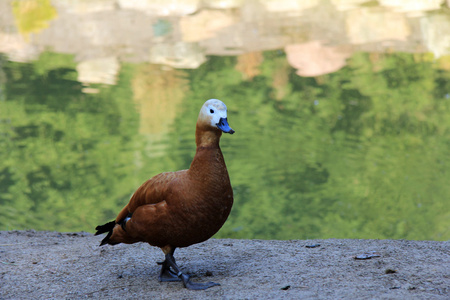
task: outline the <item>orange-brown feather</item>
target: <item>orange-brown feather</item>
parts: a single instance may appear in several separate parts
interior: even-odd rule
[[[161,173],[150,179],[140,186],[116,218],[116,222],[120,223],[131,214],[131,218],[126,222],[125,229],[118,224],[114,228],[113,233],[109,240],[109,244],[124,243],[145,242],[163,249],[172,249],[176,247],[184,247],[207,240],[219,230],[229,215],[233,202],[233,193],[227,170],[219,144],[221,131],[205,129],[200,119],[197,124],[196,136],[197,148],[196,153],[189,169],[175,172]]]

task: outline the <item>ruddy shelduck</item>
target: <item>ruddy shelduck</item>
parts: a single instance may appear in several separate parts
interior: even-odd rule
[[[191,281],[188,275],[182,273],[176,263],[173,255],[176,248],[185,247],[205,241],[211,237],[222,227],[230,212],[233,202],[233,192],[224,159],[218,143],[223,132],[233,134],[234,130],[230,128],[227,119],[227,107],[221,100],[211,99],[204,103],[200,111],[196,125],[196,152],[189,169],[175,172],[169,172],[158,174],[141,185],[132,196],[128,204],[123,208],[114,221],[96,227],[96,234],[108,233],[99,246],[109,244],[146,242],[153,246],[160,247],[165,255],[165,261],[157,263],[162,265],[159,277],[159,281],[182,281],[185,287],[189,289],[205,289],[219,284],[213,282],[203,283],[195,283]]]

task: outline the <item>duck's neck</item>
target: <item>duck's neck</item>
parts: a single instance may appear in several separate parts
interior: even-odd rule
[[[218,130],[205,130],[198,126],[197,125],[196,132],[196,140],[197,150],[200,148],[210,148],[212,147],[219,148],[219,143],[222,132]]]
[[[190,167],[190,173],[199,175],[208,173],[214,169],[219,167],[220,168],[225,165],[222,153],[219,144],[220,139],[222,132],[213,130],[204,130],[197,125],[196,134],[196,144],[197,146],[196,153]]]

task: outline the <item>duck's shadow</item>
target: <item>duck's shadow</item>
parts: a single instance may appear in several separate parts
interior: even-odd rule
[[[182,248],[177,250],[176,258],[182,272],[201,281],[213,280],[220,281],[220,279],[225,278],[234,274],[234,270],[240,269],[239,265],[243,263],[242,256],[232,251],[232,247],[222,245],[218,247],[217,243],[208,241],[201,244],[191,246],[187,248]],[[119,280],[124,279],[126,280],[147,282],[152,281],[159,284],[158,277],[161,267],[156,263],[165,260],[158,249],[144,244],[138,244],[131,247],[128,244],[126,251],[127,255],[120,260],[120,265],[117,264],[116,276]]]

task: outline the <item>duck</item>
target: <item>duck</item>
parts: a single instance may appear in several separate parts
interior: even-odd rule
[[[233,203],[233,191],[225,162],[219,143],[222,133],[235,133],[228,123],[226,104],[217,99],[209,99],[202,106],[197,119],[195,135],[196,152],[188,170],[161,173],[144,182],[134,193],[131,197],[128,204],[119,212],[115,220],[96,227],[96,235],[107,233],[100,245],[132,244],[142,242],[161,249],[165,256],[165,260],[157,263],[162,266],[159,275],[159,281],[163,282],[182,281],[185,288],[193,290],[203,290],[220,284],[212,282],[203,283],[193,282],[188,275],[182,272],[175,261],[174,255],[175,249],[189,246],[206,241],[219,231],[229,216]]]

